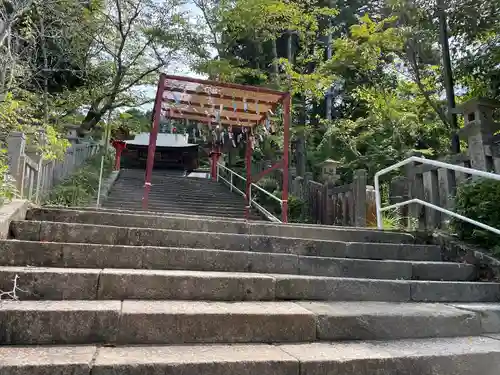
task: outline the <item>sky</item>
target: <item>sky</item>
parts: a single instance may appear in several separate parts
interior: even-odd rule
[[[187,76],[195,78],[199,78],[203,79],[208,78],[204,75],[198,74],[191,69],[189,65],[184,62],[178,62],[172,66],[173,71],[164,73],[173,74],[183,76]],[[193,20],[196,18],[201,16],[201,11],[189,0],[182,8],[190,14]],[[155,94],[156,87],[152,86],[148,86],[140,89],[149,97],[154,98]],[[143,105],[139,108],[144,111],[151,110],[153,103]]]

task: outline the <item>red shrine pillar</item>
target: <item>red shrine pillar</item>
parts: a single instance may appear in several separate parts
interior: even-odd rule
[[[113,140],[111,143],[113,147],[114,147],[116,152],[114,170],[118,170],[120,169],[120,165],[121,157],[123,151],[126,147],[126,143],[124,141],[120,140]]]
[[[216,147],[218,148],[213,148],[210,155],[211,159],[211,176],[213,181],[216,181],[217,179],[217,167],[218,161],[221,155],[220,148],[221,147]]]

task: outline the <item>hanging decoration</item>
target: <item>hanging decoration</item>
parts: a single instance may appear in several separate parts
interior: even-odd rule
[[[229,126],[228,131],[229,140],[230,140],[234,148],[236,148],[237,144],[236,146],[236,141],[234,137],[234,132],[233,134],[232,126]]]
[[[271,129],[271,122],[269,116],[270,115],[266,115],[265,123],[265,127],[266,133],[270,133]]]
[[[172,92],[176,105],[179,105],[180,104],[180,100],[179,93],[177,92]]]

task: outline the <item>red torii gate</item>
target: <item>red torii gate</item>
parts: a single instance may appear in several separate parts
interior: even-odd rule
[[[289,138],[291,97],[289,93],[258,87],[212,81],[172,75],[161,74],[159,79],[153,113],[153,126],[150,133],[143,200],[143,208],[147,209],[152,175],[159,124],[161,116],[177,119],[186,119],[209,125],[216,125],[252,128],[262,125],[279,105],[282,104],[284,133],[283,158],[271,167],[254,176],[251,175],[252,137],[248,137],[245,159],[246,169],[246,189],[245,194],[248,208],[250,204],[249,197],[250,185],[275,169],[283,169],[282,214],[282,222],[287,222],[288,204],[288,192]],[[221,150],[217,148],[212,150],[212,178],[216,173],[216,166]]]

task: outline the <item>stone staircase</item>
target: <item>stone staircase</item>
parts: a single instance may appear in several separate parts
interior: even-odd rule
[[[475,266],[442,262],[440,247],[416,244],[409,234],[356,229],[189,217],[173,215],[145,215],[114,211],[43,209],[30,209],[25,220],[11,222],[11,239],[0,241],[0,290],[11,291],[16,277],[20,301],[1,300],[0,308],[0,375],[395,375],[498,375],[500,366],[500,284],[477,281]]]
[[[149,197],[149,212],[159,212],[232,218],[244,218],[245,210],[245,202],[243,197],[231,192],[228,187],[221,183],[206,179],[183,177],[183,171],[171,170],[159,170],[153,172],[152,185]],[[109,195],[102,205],[105,208],[125,210],[142,210],[142,200],[144,188],[144,170],[134,169],[121,169],[118,178],[111,188]],[[250,220],[263,220],[261,216],[252,210],[250,216]]]

